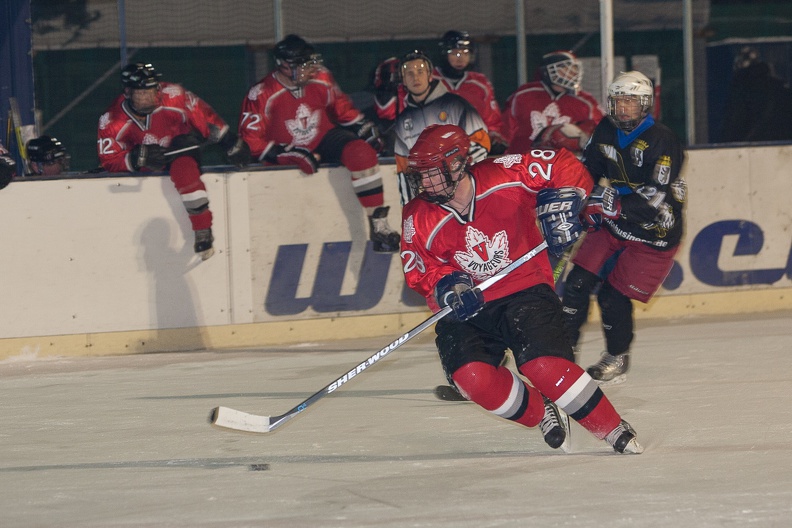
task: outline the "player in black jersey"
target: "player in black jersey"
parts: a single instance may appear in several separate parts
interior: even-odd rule
[[[601,284],[597,296],[607,348],[598,363],[588,368],[588,373],[602,384],[620,383],[625,381],[630,361],[630,348],[634,335],[632,299],[647,303],[659,288],[670,271],[683,233],[683,208],[686,197],[686,184],[680,174],[684,160],[683,146],[678,138],[668,127],[654,120],[651,114],[654,90],[651,81],[640,72],[630,71],[618,75],[608,87],[608,118],[600,122],[584,152],[583,161],[596,181],[605,178],[611,187],[595,187],[591,195],[610,195],[620,203],[620,214],[614,216],[589,214],[590,231],[573,260],[574,265],[565,282],[563,299],[566,328],[573,347],[577,348],[581,328],[588,316],[590,296],[595,287]],[[609,272],[600,274],[603,266],[617,254],[616,264]]]

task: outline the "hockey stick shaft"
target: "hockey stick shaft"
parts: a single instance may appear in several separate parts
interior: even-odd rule
[[[293,418],[324,397],[334,392],[343,385],[359,375],[404,344],[444,317],[453,310],[448,305],[365,360],[305,400],[282,415],[270,417],[250,414],[225,407],[217,407],[211,410],[210,424],[227,429],[257,433],[270,432]],[[544,241],[519,258],[495,275],[487,279],[477,286],[482,292],[504,278],[515,269],[533,258],[547,247],[548,242]]]
[[[203,148],[203,144],[197,144],[199,145],[194,145],[175,150],[165,152],[164,155],[168,156],[172,156],[199,149]]]

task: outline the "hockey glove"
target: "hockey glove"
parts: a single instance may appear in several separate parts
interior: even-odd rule
[[[483,307],[485,302],[482,291],[474,287],[473,280],[469,274],[461,271],[455,271],[439,279],[434,290],[435,298],[438,304],[442,308],[450,306],[452,310],[452,317],[459,321],[465,321],[475,316]]]
[[[14,160],[7,156],[0,154],[0,189],[2,189],[9,185],[16,173],[16,164]],[[1,145],[0,150],[2,150]]]
[[[356,134],[358,138],[362,139],[372,147],[376,152],[380,152],[384,146],[384,143],[380,135],[380,131],[373,121],[366,120],[346,127]]]
[[[242,168],[250,163],[251,159],[251,152],[247,143],[235,133],[229,129],[220,140],[218,144],[225,152],[228,163],[238,168]]]
[[[130,158],[132,167],[137,171],[146,168],[157,171],[162,170],[171,160],[166,154],[166,148],[156,144],[149,144],[147,145],[136,145],[130,152]]]
[[[488,152],[486,148],[479,144],[475,142],[471,142],[470,147],[468,151],[468,157],[471,159],[470,164],[473,165],[483,160],[488,156]]]
[[[615,220],[619,218],[621,210],[621,203],[617,193],[613,188],[596,185],[589,195],[588,200],[580,215],[582,224],[588,231],[594,231],[599,229],[605,218]]]
[[[314,174],[318,170],[319,162],[309,150],[302,147],[298,147],[274,145],[267,153],[264,159],[278,165],[289,165],[296,166],[303,174],[308,175]]]
[[[538,193],[536,210],[540,229],[548,244],[548,251],[559,258],[566,248],[575,243],[580,237],[583,230],[579,215],[584,203],[579,190],[573,187],[564,187],[557,189],[543,189]]]
[[[196,131],[190,133],[179,135],[174,137],[166,153],[170,162],[180,156],[190,156],[200,163],[200,159],[201,149],[205,139]]]

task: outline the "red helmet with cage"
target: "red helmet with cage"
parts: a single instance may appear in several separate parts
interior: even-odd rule
[[[465,174],[465,169],[468,163],[468,152],[470,145],[470,139],[463,129],[455,125],[429,125],[421,134],[409,154],[406,172],[407,180],[415,195],[429,202],[442,204],[451,200],[461,179]]]

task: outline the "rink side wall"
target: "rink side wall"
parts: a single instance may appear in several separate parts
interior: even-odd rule
[[[347,171],[338,166],[307,177],[294,170],[214,171],[203,175],[211,199],[217,254],[203,263],[192,252],[193,235],[178,196],[167,176],[157,175],[16,181],[0,193],[0,217],[3,227],[3,301],[0,305],[0,359],[21,356],[107,355],[212,348],[238,348],[325,341],[342,338],[383,336],[385,342],[429,316],[422,299],[405,288],[398,255],[373,253],[369,247],[367,221],[352,192]],[[691,150],[684,171],[688,184],[686,235],[674,268],[660,291],[648,305],[636,304],[637,318],[665,318],[787,310],[792,308],[792,216],[786,191],[792,160],[791,146]],[[386,200],[391,207],[390,224],[401,227],[394,164],[383,163]]]

